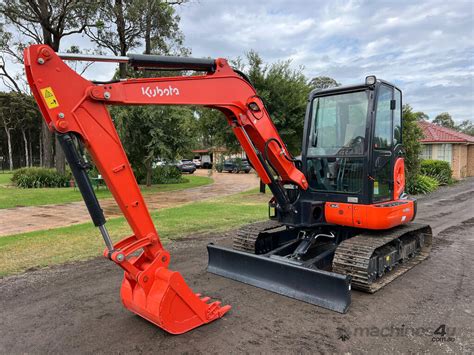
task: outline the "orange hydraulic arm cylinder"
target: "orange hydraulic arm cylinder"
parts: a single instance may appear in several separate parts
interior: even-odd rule
[[[25,68],[29,85],[48,126],[61,137],[63,147],[71,150],[67,156],[70,164],[74,165],[77,157],[73,153],[72,135],[78,136],[91,155],[93,160],[131,227],[133,235],[113,245],[109,245],[110,239],[104,225],[106,219],[95,218],[91,212],[94,222],[100,229],[108,247],[106,255],[125,270],[121,291],[122,301],[127,308],[172,333],[182,333],[220,317],[229,310],[230,306],[221,307],[219,302],[208,303],[208,298],[198,298],[186,284],[179,273],[168,270],[169,254],[163,247],[138,186],[106,105],[201,105],[218,109],[223,112],[252,164],[264,182],[270,184],[274,181],[261,156],[264,151],[268,155],[263,158],[269,161],[279,175],[282,183],[294,183],[304,190],[308,186],[304,176],[289,159],[290,155],[278,134],[262,102],[251,85],[232,70],[224,59],[216,59],[214,72],[198,76],[140,79],[132,79],[115,83],[96,85],[77,74],[50,48],[44,45],[34,45],[25,49]],[[76,180],[88,177],[77,172],[73,169]],[[139,256],[134,256],[138,250],[144,250]]]

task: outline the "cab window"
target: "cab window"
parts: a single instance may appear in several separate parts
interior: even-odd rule
[[[395,107],[393,115],[394,115],[393,124],[393,131],[394,147],[398,144],[402,144],[402,108],[401,95],[401,91],[395,88],[394,93]]]
[[[382,85],[379,90],[377,102],[376,117],[375,127],[374,142],[374,148],[379,149],[390,148],[392,145],[392,115],[391,104],[393,89],[385,85]]]

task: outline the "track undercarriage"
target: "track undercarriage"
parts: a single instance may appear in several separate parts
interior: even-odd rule
[[[209,245],[209,268],[210,272],[337,311],[345,313],[350,303],[350,287],[372,294],[426,258],[430,252],[432,235],[431,228],[426,225],[412,223],[403,225],[385,231],[373,231],[327,225],[304,229],[288,227],[278,222],[272,220],[246,225],[238,230],[233,240],[233,250]]]
[[[430,226],[414,223],[396,227],[386,231],[366,231],[352,238],[343,241],[337,248],[332,262],[333,272],[351,275],[352,288],[371,293],[375,292],[428,257],[431,249],[432,233]]]

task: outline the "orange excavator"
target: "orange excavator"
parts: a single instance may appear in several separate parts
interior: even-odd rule
[[[56,53],[47,45],[33,45],[25,49],[24,56],[27,79],[47,125],[57,136],[94,224],[98,227],[106,245],[104,255],[124,270],[121,298],[126,308],[173,334],[179,334],[222,317],[230,308],[192,291],[178,272],[169,270],[170,256],[161,243],[107,108],[108,105],[198,105],[221,110],[260,178],[269,187],[273,196],[269,203],[269,220],[244,226],[235,233],[232,249],[212,244],[208,245],[208,271],[223,276],[343,313],[347,311],[351,300],[351,287],[373,293],[429,255],[432,234],[429,226],[412,223],[416,213],[416,201],[406,196],[401,109],[402,93],[396,86],[368,75],[364,84],[313,91],[309,95],[304,127],[301,158],[292,157],[274,126],[262,100],[244,74],[231,68],[225,59],[201,59],[132,54],[120,57],[113,57]],[[119,80],[108,82],[92,82],[82,77],[64,63],[68,60],[78,60],[127,63],[135,69],[196,71],[198,75]],[[83,157],[85,146],[133,231],[133,235],[113,244],[106,227],[106,221],[87,174],[88,164]]]

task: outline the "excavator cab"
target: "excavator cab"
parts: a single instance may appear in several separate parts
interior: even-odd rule
[[[404,192],[404,153],[402,145],[402,93],[395,85],[368,75],[364,84],[319,90],[315,90],[309,94],[307,113],[305,119],[300,167],[308,182],[308,189],[302,189],[292,184],[284,184],[291,208],[281,208],[282,202],[274,200],[269,203],[270,218],[294,227],[308,227],[328,223],[360,228],[377,229],[386,229],[414,219],[415,201],[406,199]],[[388,219],[381,215],[380,222],[367,218],[367,213],[378,213],[374,206],[381,203],[397,201],[401,199],[411,206],[406,214],[407,205],[402,208],[396,203],[390,211],[404,220]],[[400,209],[405,210],[404,215]]]
[[[392,195],[394,191],[392,173],[396,157],[403,156],[401,136],[401,91],[393,85],[370,76],[366,80],[366,85],[327,89],[313,92],[310,96],[309,114],[306,119],[305,143],[303,147],[303,168],[315,199],[323,199],[338,202],[359,202],[367,204],[399,198]]]

